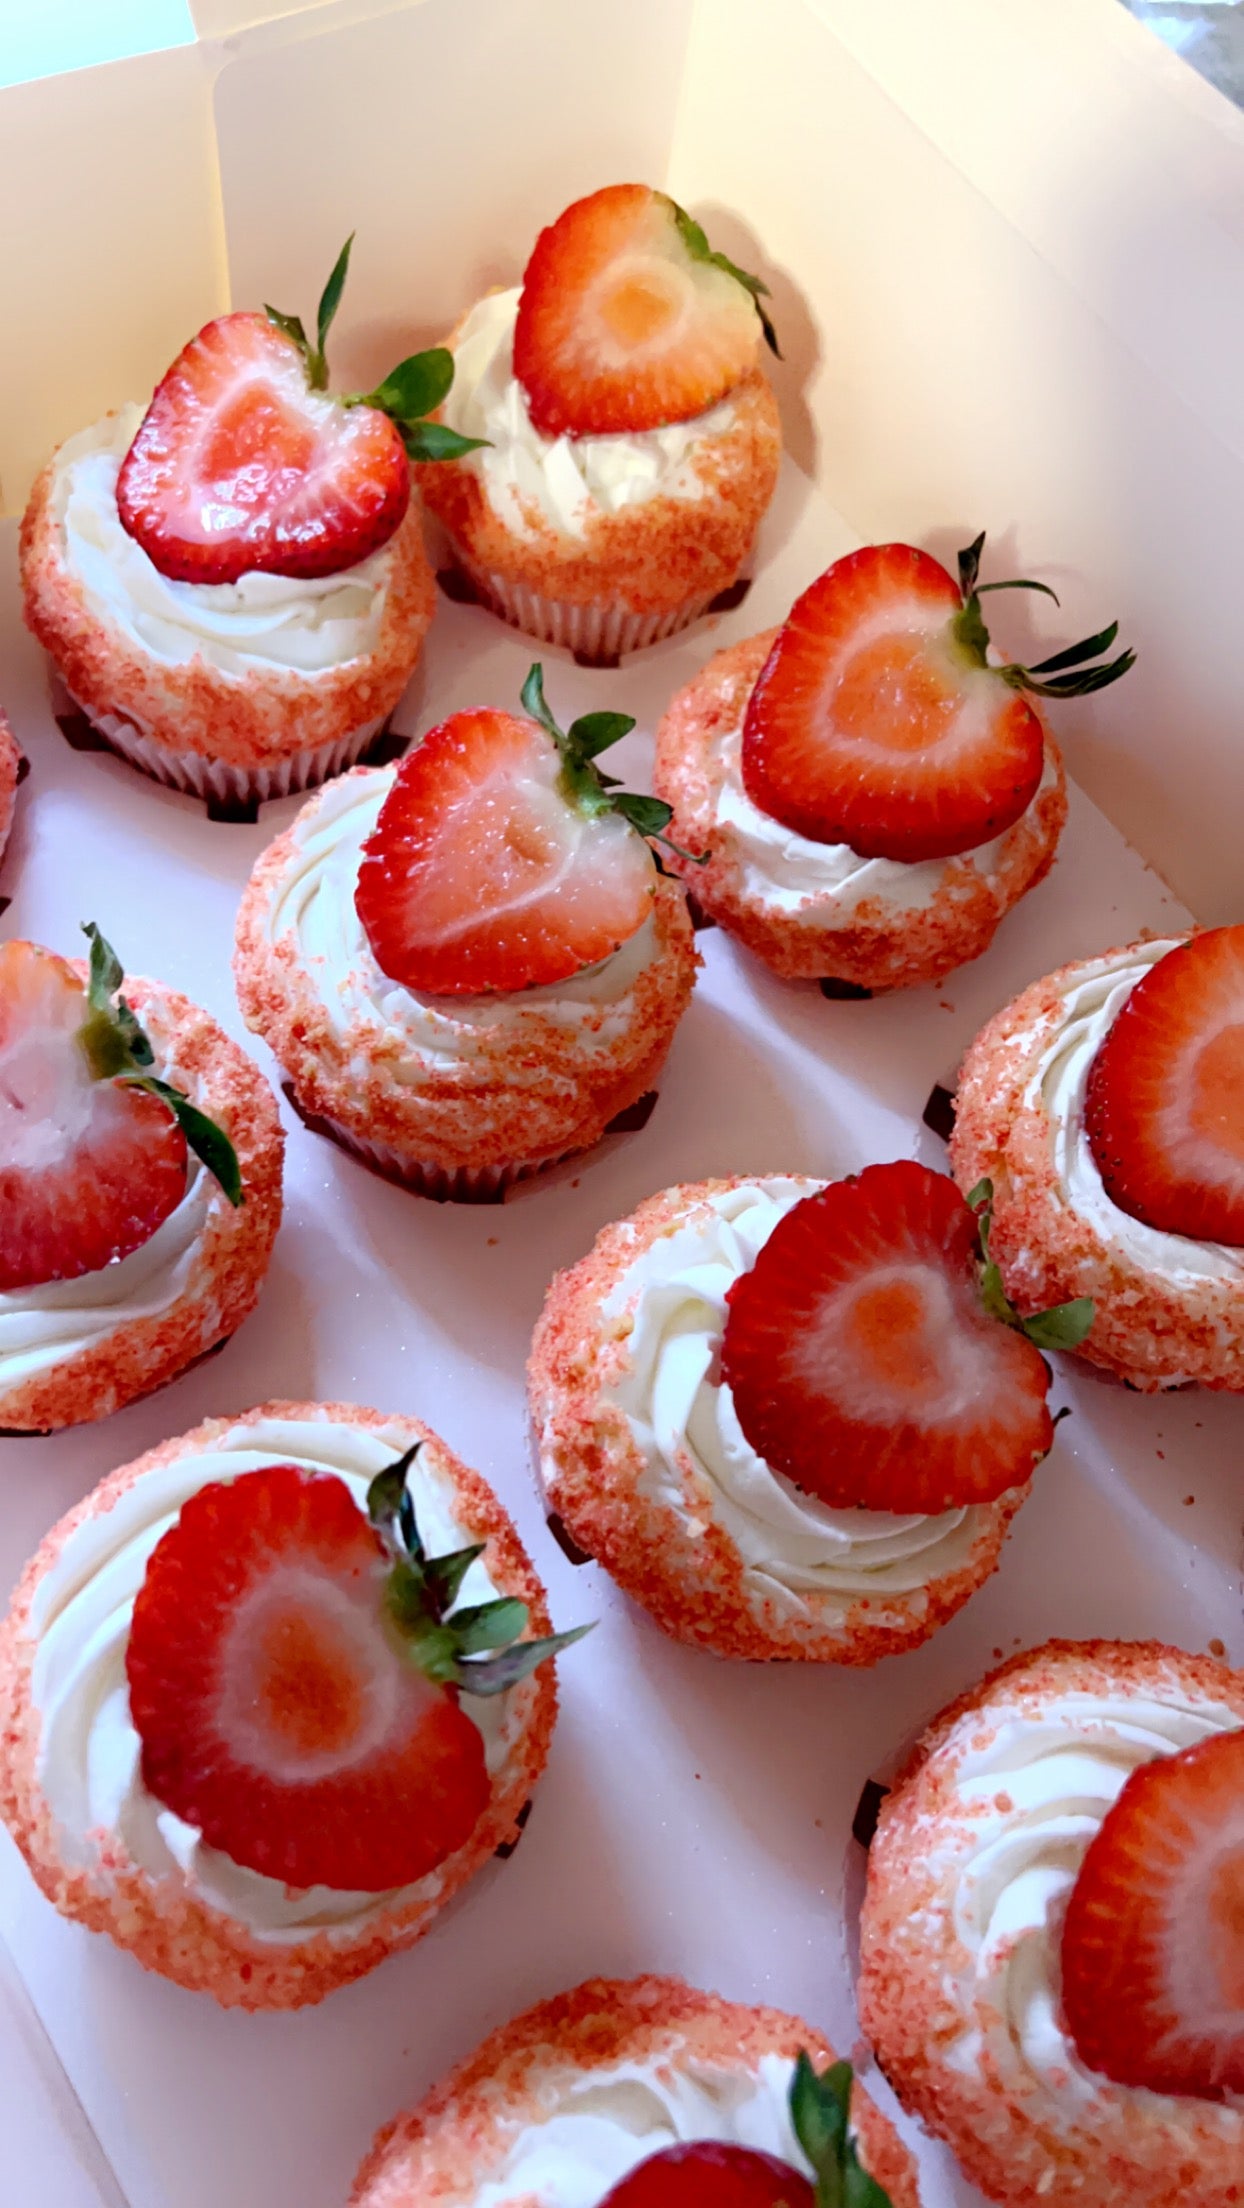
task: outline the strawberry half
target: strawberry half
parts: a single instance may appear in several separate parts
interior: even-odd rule
[[[1130,1775],[1087,1850],[1069,1902],[1062,1939],[1062,1996],[1065,2021],[1084,2062],[1123,2085],[1208,2099],[1244,2093],[1244,1732],[1231,1732],[1141,1766]]]
[[[339,304],[353,240],[341,253],[320,303],[317,346],[312,348],[300,320],[272,310],[232,313],[207,324],[177,358],[159,385],[118,475],[117,502],[121,522],[164,576],[204,584],[233,582],[249,571],[307,578],[337,573],[360,562],[392,537],[407,511],[410,494],[408,455],[425,460],[455,457],[478,443],[420,418],[440,404],[452,384],[453,356],[443,348],[406,359],[372,393],[341,398],[328,395],[325,343]]]
[[[148,1791],[233,1861],[293,1886],[376,1892],[416,1882],[456,1852],[472,1833],[491,1795],[481,1733],[459,1705],[459,1693],[502,1693],[579,1633],[522,1642],[528,1614],[522,1601],[503,1599],[453,1613],[458,1588],[484,1545],[429,1560],[419,1539],[406,1477],[418,1446],[372,1483],[365,1517],[343,1481],[287,1463],[199,1489],[155,1548],[134,1607],[126,1658],[131,1714],[142,1743],[142,1775]]]
[[[643,430],[695,417],[720,400],[752,370],[761,333],[776,353],[776,336],[761,301],[767,287],[710,248],[702,228],[668,196],[641,184],[609,186],[575,203],[540,234],[525,271],[515,330],[514,363],[536,430],[549,437]]]
[[[848,2125],[853,2076],[850,2064],[839,2061],[818,2077],[806,2053],[799,2054],[790,2095],[791,2118],[797,2139],[815,2173],[816,2185],[786,2163],[766,2152],[716,2141],[681,2144],[659,2152],[635,2167],[604,2196],[599,2208],[819,2208],[832,2202],[838,2208],[892,2208],[887,2193],[861,2168]]]
[[[972,1194],[987,1207],[981,1217],[948,1178],[912,1161],[872,1166],[803,1200],[781,1219],[751,1267],[732,1285],[720,1362],[745,1437],[766,1463],[833,1507],[925,1514],[991,1500],[1026,1481],[1052,1444],[1053,1426],[1046,1400],[1051,1375],[1038,1346],[1071,1346],[1086,1333],[1093,1307],[1084,1300],[1024,1322],[1009,1308],[987,1254],[989,1184]]]
[[[1124,1212],[1161,1231],[1236,1247],[1244,1245],[1244,924],[1204,931],[1166,954],[1135,983],[1094,1059],[1087,1086],[1084,1120],[1091,1151],[1109,1198]]]
[[[31,943],[15,939],[0,945],[0,1292],[83,1276],[123,1258],[147,1241],[186,1193],[188,1144],[216,1174],[233,1202],[242,1201],[237,1162],[227,1138],[176,1090],[153,1075],[151,1046],[124,1001],[115,998],[124,975],[110,948],[92,925],[90,982],[86,987],[67,961]]]
[[[363,851],[355,906],[381,970],[404,986],[440,996],[511,990],[563,980],[611,955],[640,928],[651,910],[656,871],[645,836],[660,837],[671,811],[658,800],[623,792],[594,766],[594,757],[635,726],[628,716],[600,712],[582,717],[564,734],[548,713],[538,664],[531,670],[521,696],[529,718],[488,710],[460,712],[432,730],[405,756]]]
[[[742,741],[742,780],[757,807],[811,841],[849,845],[857,854],[913,863],[969,851],[1012,827],[1036,796],[1044,766],[1044,727],[1023,692],[1050,699],[1083,695],[1121,677],[1134,661],[1134,653],[1088,666],[1115,641],[1117,624],[1028,668],[1013,663],[992,667],[979,598],[990,589],[1029,588],[1055,595],[1039,582],[978,583],[984,533],[959,556],[959,582],[928,554],[902,543],[867,547],[836,562],[798,599],[777,638],[748,702]]]

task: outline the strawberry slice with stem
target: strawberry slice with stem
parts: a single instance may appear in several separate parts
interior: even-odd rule
[[[1093,1060],[1086,1089],[1084,1123],[1090,1149],[1108,1196],[1122,1211],[1159,1231],[1237,1247],[1244,1246],[1244,924],[1205,930],[1167,953],[1134,984]]]
[[[235,582],[248,571],[307,578],[335,574],[359,563],[391,538],[404,518],[410,499],[410,460],[453,459],[480,444],[424,417],[440,406],[453,382],[453,355],[443,347],[407,357],[372,392],[337,396],[328,393],[327,338],[342,297],[354,236],[340,253],[320,300],[314,347],[300,319],[269,307],[262,314],[239,312],[215,319],[200,331],[165,374],[119,471],[116,505],[123,525],[161,573],[173,579],[210,584]]]
[[[615,953],[650,915],[655,884],[653,840],[665,843],[671,808],[653,797],[627,792],[595,762],[636,725],[631,717],[613,712],[588,713],[562,732],[547,706],[538,662],[522,686],[525,718],[494,710],[460,712],[427,733],[404,757],[363,851],[354,902],[374,955],[384,974],[411,989],[446,996],[522,989],[561,981]]]
[[[847,845],[862,857],[917,863],[973,850],[1013,826],[1034,800],[1044,771],[1045,729],[1028,700],[1085,696],[1121,678],[1135,661],[1130,649],[1104,660],[1116,638],[1118,623],[1029,667],[1015,661],[993,666],[980,600],[990,591],[1027,588],[1056,599],[1048,585],[1029,579],[980,582],[984,532],[958,556],[958,581],[929,554],[902,543],[866,547],[837,561],[796,601],[749,698],[742,737],[742,780],[758,808],[811,841]]]
[[[0,945],[0,1292],[82,1277],[124,1258],[148,1240],[185,1196],[188,1148],[215,1174],[231,1203],[243,1201],[237,1158],[227,1136],[180,1091],[154,1073],[152,1046],[131,1009],[118,993],[124,976],[114,953],[93,923],[84,930],[92,944],[87,987],[67,961],[20,939]]]
[[[897,1161],[832,1184],[791,1208],[730,1291],[720,1366],[745,1438],[767,1464],[832,1507],[927,1514],[992,1500],[1027,1481],[1052,1444],[1053,1424],[1046,1401],[1051,1376],[1042,1349],[1076,1346],[1091,1325],[1092,1301],[1083,1298],[1022,1320],[1007,1301],[997,1268],[988,1257],[990,1185],[983,1182],[966,1202],[950,1179],[911,1161]]]
[[[291,1464],[268,1466],[198,1490],[154,1549],[134,1607],[126,1656],[131,1715],[142,1744],[142,1773],[148,1791],[235,1863],[293,1886],[376,1893],[409,1885],[428,1875],[466,1843],[488,1804],[491,1789],[481,1733],[461,1705],[462,1695],[501,1695],[591,1628],[527,1640],[528,1607],[512,1597],[455,1608],[461,1584],[485,1543],[430,1559],[419,1534],[407,1476],[423,1444],[419,1442],[371,1482],[365,1516],[343,1480]]]
[[[1123,2085],[1161,2093],[1214,2100],[1244,2093],[1244,1732],[1232,1730],[1133,1770],[1089,1845],[1069,1900],[1061,1942],[1062,2004],[1067,2027],[1085,2064]]]
[[[799,2052],[789,2094],[792,2128],[813,2172],[813,2181],[769,2153],[716,2140],[679,2144],[646,2158],[605,2194],[599,2208],[893,2208],[888,2194],[861,2166],[848,2126],[853,2079],[852,2065],[840,2060],[819,2075],[805,2051]]]
[[[515,328],[514,365],[536,430],[548,437],[640,431],[693,418],[718,402],[754,368],[759,336],[777,353],[776,331],[763,304],[768,287],[711,247],[701,226],[668,195],[635,183],[605,187],[574,204],[540,234],[525,271]]]

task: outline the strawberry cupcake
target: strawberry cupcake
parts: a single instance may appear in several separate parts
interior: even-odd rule
[[[862,1925],[860,2016],[890,2083],[992,2202],[1024,2208],[1239,2208],[1244,2184],[1244,1674],[1158,1643],[1054,1642],[1005,1664],[936,1720],[886,1801],[871,1848]]]
[[[1085,1316],[1045,1314],[1024,1336],[982,1257],[979,1220],[944,1175],[901,1161],[831,1184],[785,1175],[676,1186],[601,1233],[590,1256],[553,1282],[533,1344],[528,1380],[539,1473],[549,1505],[571,1534],[672,1637],[725,1657],[865,1664],[923,1643],[991,1574],[1035,1468],[1053,1444],[1048,1368],[1038,1348]]]
[[[13,823],[17,790],[26,773],[26,761],[14,738],[6,715],[0,709],[0,860],[3,856]]]
[[[535,2007],[497,2031],[413,2111],[380,2134],[357,2177],[349,2208],[577,2208],[813,2208],[832,2202],[847,2208],[920,2208],[914,2164],[891,2126],[816,2032],[785,2012],[724,2001],[669,1978],[645,1977],[630,1981],[595,1980]]]
[[[424,502],[444,528],[452,560],[484,602],[526,633],[566,647],[586,662],[607,663],[685,627],[740,576],[775,486],[782,442],[775,398],[757,360],[762,340],[778,350],[758,281],[712,250],[700,226],[665,194],[641,185],[617,185],[575,203],[540,235],[519,288],[490,293],[469,311],[450,337],[456,377],[439,421],[477,444],[460,462],[418,471]]]
[[[836,981],[865,994],[937,980],[986,950],[1003,916],[1048,872],[1067,813],[1062,760],[1033,699],[1071,697],[1103,686],[1126,672],[1133,655],[1087,665],[1114,641],[1117,625],[1030,668],[995,661],[979,601],[987,590],[1044,586],[978,582],[983,535],[959,556],[958,581],[927,554],[907,545],[869,546],[836,562],[797,600],[784,625],[718,653],[673,700],[658,727],[653,787],[673,807],[676,841],[708,863],[671,862],[688,874],[698,905],[782,976]]]
[[[1055,1298],[1088,1295],[1097,1313],[1081,1354],[1142,1391],[1195,1383],[1225,1391],[1244,1388],[1244,928],[1236,925],[1177,939],[1147,940],[1074,963],[1033,984],[992,1019],[970,1047],[960,1074],[951,1166],[962,1187],[987,1178],[993,1185],[994,1254],[1010,1295],[1023,1310]]]
[[[21,529],[26,622],[47,650],[70,705],[103,743],[164,784],[201,796],[220,817],[253,818],[259,801],[312,786],[357,760],[378,736],[412,673],[434,605],[434,590],[411,497],[410,458],[466,450],[462,439],[420,418],[443,399],[452,379],[452,357],[443,349],[406,360],[367,396],[331,396],[324,348],[346,276],[347,244],[321,300],[314,346],[298,320],[270,310],[229,314],[205,326],[168,370],[144,416],[136,406],[110,415],[61,446],[35,485]]]
[[[669,818],[667,806],[623,791],[595,768],[596,755],[635,725],[622,714],[591,713],[563,733],[549,715],[536,666],[523,687],[524,717],[493,710],[460,712],[426,734],[396,768],[355,770],[313,800],[259,861],[240,907],[234,968],[242,1010],[289,1075],[288,1092],[302,1116],[381,1172],[431,1197],[489,1201],[546,1164],[594,1145],[618,1117],[650,1098],[693,985],[697,956],[682,888],[657,870],[651,845]]]
[[[485,1484],[419,1421],[344,1405],[280,1403],[205,1424],[113,1473],[51,1532],[24,1575],[0,1635],[0,1810],[41,1889],[63,1914],[110,1936],[149,1969],[233,2007],[282,2010],[314,2002],[418,1938],[445,1904],[496,1851],[515,1842],[547,1753],[557,1702],[550,1657],[578,1634],[548,1637],[544,1595],[507,1516]]]
[[[280,1218],[283,1136],[273,1095],[257,1068],[207,1014],[158,981],[125,979],[114,953],[92,924],[89,966],[17,939],[0,945],[0,1430],[42,1432],[101,1418],[168,1382],[235,1332],[256,1303]]]

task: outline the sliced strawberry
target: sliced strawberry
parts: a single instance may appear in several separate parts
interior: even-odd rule
[[[1085,1126],[1091,1151],[1108,1195],[1122,1211],[1161,1231],[1238,1247],[1244,1244],[1244,924],[1204,931],[1165,955],[1135,983],[1092,1062],[1086,1093]]]
[[[85,988],[68,962],[28,942],[13,939],[0,946],[0,1292],[85,1275],[124,1257],[146,1241],[182,1199],[187,1186],[187,1143],[172,1109],[162,1098],[125,1082],[97,1077],[84,1043],[93,1017]]]
[[[514,364],[535,428],[548,437],[650,429],[700,414],[726,395],[754,366],[761,331],[776,351],[776,341],[757,296],[766,288],[711,250],[701,228],[666,195],[641,184],[609,186],[575,203],[540,235],[525,271],[515,331]]]
[[[492,710],[460,712],[432,730],[403,759],[363,853],[356,893],[356,909],[381,970],[408,988],[444,995],[511,990],[563,980],[614,953],[642,924],[652,910],[655,870],[644,837],[668,822],[669,807],[607,787],[591,762],[599,751],[635,724],[622,715],[589,715],[561,734],[544,706],[537,667],[522,694],[540,718],[523,718]]]
[[[381,1542],[342,1481],[282,1464],[203,1488],[189,1499],[151,1557],[134,1609],[126,1661],[132,1717],[142,1740],[143,1779],[150,1792],[234,1861],[290,1884],[378,1892],[419,1880],[465,1843],[490,1798],[482,1737],[453,1696],[424,1676],[387,1622],[386,1593],[392,1567]]]
[[[1023,1333],[989,1314],[981,1298],[978,1222],[951,1180],[915,1163],[902,1161],[869,1168],[798,1203],[778,1224],[752,1267],[732,1285],[720,1362],[744,1435],[764,1461],[833,1507],[928,1513],[993,1499],[1027,1480],[1051,1445],[1053,1429],[1046,1398],[1050,1374],[1038,1349]]]
[[[1069,698],[1103,687],[1127,671],[1135,655],[1087,666],[1114,641],[1118,624],[1031,667],[991,664],[979,599],[988,590],[1040,584],[977,583],[983,536],[959,555],[959,583],[930,555],[902,543],[867,547],[836,562],[796,601],[750,696],[743,730],[741,778],[758,808],[811,841],[849,845],[858,855],[916,863],[972,850],[1011,827],[1032,803],[1045,766],[1043,724],[1023,694]]]
[[[164,576],[191,582],[225,584],[253,570],[303,578],[336,573],[359,562],[390,538],[406,513],[411,474],[402,435],[394,422],[371,405],[348,406],[310,388],[300,346],[262,314],[238,312],[211,322],[187,346],[163,378],[121,468],[116,493],[121,522]]]
[[[816,2197],[810,2182],[791,2167],[765,2152],[716,2141],[674,2146],[652,2156],[632,2170],[604,2196],[599,2208],[816,2208]]]
[[[1085,2063],[1123,2085],[1210,2099],[1244,2093],[1244,1732],[1230,1732],[1140,1766],[1130,1775],[1087,1850],[1069,1902],[1062,1939],[1062,1998],[1066,2024]]]

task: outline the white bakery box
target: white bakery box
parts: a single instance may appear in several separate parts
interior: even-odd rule
[[[1063,710],[1058,726],[1078,788],[1058,865],[981,960],[939,988],[856,1004],[776,981],[715,930],[649,1126],[492,1208],[440,1207],[395,1193],[290,1119],[287,1217],[261,1309],[218,1358],[100,1428],[0,1444],[0,1577],[6,1589],[49,1525],[106,1470],[205,1417],[280,1395],[351,1399],[423,1413],[500,1489],[550,1586],[557,1622],[604,1621],[562,1666],[563,1711],[548,1773],[517,1855],[486,1873],[419,1947],[302,2014],[247,2017],[171,1987],[50,1911],[5,1838],[0,1849],[0,2204],[13,2208],[339,2208],[372,2131],[502,2018],[588,1974],[659,1970],[801,2012],[853,2049],[852,1928],[864,1856],[850,1834],[860,1792],[936,1709],[1004,1654],[1053,1634],[1154,1635],[1242,1660],[1243,1402],[1189,1392],[1148,1400],[1063,1365],[1058,1394],[1074,1407],[993,1580],[931,1645],[870,1672],[726,1666],[666,1643],[593,1567],[575,1568],[546,1530],[526,1455],[521,1369],[546,1282],[609,1220],[671,1181],[756,1167],[836,1173],[894,1155],[943,1155],[921,1114],[983,1018],[1038,972],[1147,930],[1241,917],[1240,613],[1244,451],[1244,119],[1111,0],[190,0],[194,40],[0,90],[0,202],[6,210],[0,452],[5,504],[0,693],[33,765],[2,878],[6,930],[67,946],[84,917],[242,1034],[228,973],[232,918],[243,878],[295,801],[268,806],[257,826],[222,825],[104,755],[71,752],[49,714],[44,667],[17,614],[16,515],[53,442],[151,386],[194,328],[232,303],[307,312],[346,233],[359,232],[334,369],[354,389],[445,329],[488,283],[517,280],[536,229],[576,195],[622,177],[663,183],[772,288],[789,459],[743,606],[607,674],[545,650],[550,692],[566,713],[612,703],[636,715],[632,775],[664,699],[715,647],[772,623],[827,560],[861,540],[901,536],[946,555],[986,527],[993,573],[1039,573],[1063,600],[1006,600],[1007,644],[1084,634],[1116,614],[1140,664],[1122,686]],[[398,725],[409,733],[462,704],[511,701],[532,654],[490,615],[443,601]],[[938,2148],[920,2146],[927,2208],[978,2201]]]

